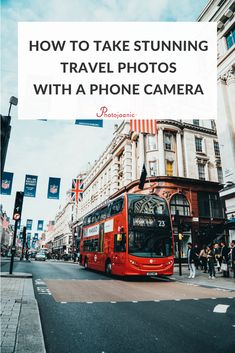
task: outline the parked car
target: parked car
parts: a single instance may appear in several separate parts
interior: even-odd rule
[[[35,256],[35,261],[46,261],[46,256],[44,252],[38,252]]]

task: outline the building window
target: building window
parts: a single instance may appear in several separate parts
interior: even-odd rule
[[[156,135],[148,135],[148,149],[151,150],[156,150],[157,146],[157,144]]]
[[[199,215],[200,217],[215,218],[223,218],[223,211],[220,199],[218,193],[210,193],[202,191],[204,192],[198,192],[198,197]]]
[[[205,166],[202,164],[198,164],[198,176],[200,180],[205,180]]]
[[[173,176],[173,162],[168,160],[166,160],[166,175],[169,176]]]
[[[214,120],[211,120],[211,129],[216,131],[216,125]]]
[[[172,134],[168,133],[165,133],[164,136],[164,146],[165,150],[172,150]]]
[[[194,119],[193,121],[193,125],[199,126],[199,120]]]
[[[218,182],[222,184],[223,182],[223,175],[222,168],[221,167],[217,167]]]
[[[218,141],[214,141],[214,149],[215,155],[216,157],[220,157],[220,150]]]
[[[202,152],[202,138],[195,137],[195,144],[196,152]]]
[[[227,47],[229,50],[235,43],[235,27],[234,27],[227,33],[226,37]]]
[[[149,164],[150,176],[156,176],[157,174],[157,162],[155,161],[150,161]]]
[[[174,215],[176,214],[176,211],[178,211],[180,216],[190,216],[190,210],[189,203],[187,199],[184,195],[181,194],[177,194],[173,196],[170,202],[170,204],[171,214]]]

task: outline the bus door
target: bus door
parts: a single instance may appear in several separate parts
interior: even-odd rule
[[[124,233],[117,233],[119,234],[114,234],[114,261],[116,266],[122,266],[125,264],[126,256],[126,234]]]

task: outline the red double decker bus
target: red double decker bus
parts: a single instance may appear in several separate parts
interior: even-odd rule
[[[168,276],[173,274],[173,266],[174,262],[173,251],[173,237],[171,221],[167,204],[165,200],[156,195],[130,194],[126,193],[107,203],[107,204],[84,217],[81,234],[80,251],[80,264],[86,268],[102,271],[108,274],[112,274],[124,276],[133,275],[156,276],[166,275]]]

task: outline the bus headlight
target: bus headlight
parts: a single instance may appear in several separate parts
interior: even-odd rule
[[[129,262],[134,265],[136,265],[138,264],[134,261],[130,259],[129,258]]]
[[[172,260],[170,261],[165,264],[170,265],[174,262]]]

